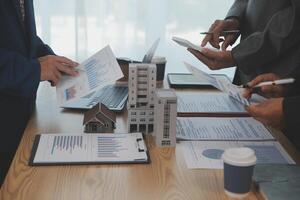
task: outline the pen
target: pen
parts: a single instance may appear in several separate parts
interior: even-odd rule
[[[287,79],[283,79],[272,81],[270,81],[262,82],[252,88],[258,88],[264,86],[273,86],[277,85],[290,84],[294,82],[296,80],[293,78],[285,78]],[[250,88],[247,84],[245,85],[240,86],[243,88]]]
[[[221,35],[231,34],[235,34],[241,32],[238,30],[228,30],[226,31],[221,31]],[[215,34],[212,32],[202,32],[199,34]]]

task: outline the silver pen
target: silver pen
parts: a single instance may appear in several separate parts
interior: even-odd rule
[[[284,79],[281,79],[273,81],[270,81],[262,82],[258,84],[251,88],[259,88],[265,86],[273,86],[277,85],[290,84],[295,82],[295,79],[293,78],[288,78]],[[242,85],[238,87],[245,88],[250,88],[250,86],[246,84],[247,85]]]
[[[228,30],[224,31],[221,31],[220,34],[223,35],[232,34],[236,34],[240,32],[239,30]],[[202,32],[199,34],[204,34],[208,35],[211,34],[215,34],[212,32]]]

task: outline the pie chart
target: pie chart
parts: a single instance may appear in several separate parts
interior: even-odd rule
[[[207,158],[217,160],[221,159],[222,153],[223,155],[224,150],[220,149],[207,149],[203,151],[202,154],[204,156]]]

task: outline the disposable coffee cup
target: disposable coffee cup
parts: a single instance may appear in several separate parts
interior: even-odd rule
[[[253,172],[256,162],[256,158],[255,153],[252,149],[243,147],[241,148],[232,148],[228,149],[223,153],[222,157],[224,165],[224,185],[225,193],[230,196],[236,198],[242,198],[248,195],[251,188]]]
[[[165,57],[156,56],[152,58],[151,63],[156,64],[157,68],[157,81],[163,81],[164,79],[165,72],[166,62],[167,62]]]

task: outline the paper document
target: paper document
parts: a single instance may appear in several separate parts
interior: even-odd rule
[[[249,116],[243,104],[227,94],[222,92],[194,92],[176,91],[176,93],[178,100],[177,108],[178,116],[236,116]],[[263,101],[265,99],[258,95],[254,94],[248,102],[255,104]]]
[[[152,45],[145,55],[142,61],[144,63],[151,63],[152,59],[154,56],[156,50],[158,46],[160,39],[159,37]]]
[[[186,142],[182,142],[183,148],[183,153],[188,169],[199,169],[197,168],[205,169],[223,169],[223,161],[221,160],[221,156],[225,150],[229,148],[240,147],[246,147],[250,148],[254,150],[257,158],[257,164],[296,164],[292,159],[278,142],[271,141],[261,142],[251,142],[229,141],[188,141],[190,142],[184,141]]]
[[[76,134],[72,135],[66,134],[44,134],[40,135],[39,142],[36,149],[35,155],[33,159],[33,164],[44,164],[79,163],[106,163],[122,162],[147,161],[147,150],[141,133],[134,133],[130,134],[86,134],[82,135]]]
[[[269,130],[263,124],[251,117],[231,117],[225,118],[219,117],[177,117],[177,138],[183,140],[231,140],[240,141],[271,140],[275,140]]]
[[[185,62],[184,64],[185,64],[187,68],[193,75],[201,80],[205,80],[218,89],[232,97],[238,101],[245,105],[249,105],[250,104],[248,100],[247,99],[243,97],[242,92],[243,94],[243,89],[238,87],[230,82],[230,81],[220,79],[216,79],[216,78],[204,72],[189,64]]]
[[[88,94],[105,86],[113,83],[117,80],[123,77],[123,74],[110,47],[111,46],[107,46],[101,50],[78,66],[79,77],[64,76],[57,86],[56,88],[57,92],[57,98],[60,106],[62,106],[68,102],[73,101]]]
[[[230,113],[245,114],[246,112],[244,105],[234,99],[227,94],[226,93],[214,92],[205,92],[207,93],[199,92],[176,92],[177,97],[178,101],[177,106],[177,110],[178,114],[183,113]]]

